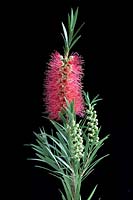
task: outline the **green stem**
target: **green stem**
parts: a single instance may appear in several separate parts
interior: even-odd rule
[[[68,60],[69,56],[69,47],[64,53],[64,57],[66,61]]]
[[[72,175],[70,176],[72,177],[71,186],[72,195],[73,199],[71,200],[80,200],[80,196],[81,184],[81,175],[78,173],[77,166],[76,167],[77,163],[73,161],[72,163],[73,171]]]
[[[76,189],[75,178],[75,174],[73,172],[72,177],[72,181],[71,188],[72,192],[73,200],[76,200]]]

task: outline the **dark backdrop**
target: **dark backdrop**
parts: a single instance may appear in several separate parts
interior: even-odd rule
[[[9,25],[11,45],[9,50],[12,55],[14,73],[13,84],[16,88],[14,105],[16,109],[15,116],[15,123],[13,132],[15,136],[13,140],[14,154],[12,161],[13,163],[13,172],[11,169],[9,174],[13,175],[10,186],[13,186],[11,191],[14,197],[31,200],[50,199],[60,199],[60,194],[58,189],[61,185],[57,179],[47,174],[47,172],[34,168],[34,162],[26,160],[27,158],[33,156],[33,152],[22,144],[34,142],[33,131],[39,131],[39,127],[43,126],[48,127],[49,124],[42,118],[44,110],[44,106],[42,100],[44,72],[51,53],[55,50],[63,52],[62,46],[63,42],[61,35],[62,28],[61,21],[66,22],[68,13],[71,7],[75,9],[79,5],[79,15],[77,24],[80,25],[83,21],[85,24],[81,31],[82,37],[73,49],[83,56],[85,63],[84,67],[85,75],[83,81],[84,89],[89,91],[92,98],[99,93],[103,100],[98,106],[99,120],[102,126],[102,135],[109,133],[110,137],[103,148],[103,153],[108,153],[111,155],[101,162],[96,168],[94,173],[83,182],[82,193],[83,199],[87,199],[89,193],[95,184],[99,184],[94,200],[101,197],[101,200],[124,200],[131,199],[132,189],[132,169],[131,165],[132,157],[132,116],[133,112],[132,105],[132,74],[131,70],[132,66],[131,19],[130,5],[107,3],[109,4],[93,1],[73,0],[53,1],[49,1],[40,4],[36,2],[14,4],[13,8],[9,17]]]

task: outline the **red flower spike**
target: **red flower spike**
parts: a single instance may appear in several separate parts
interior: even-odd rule
[[[48,113],[50,119],[54,119],[59,120],[59,114],[66,105],[65,98],[70,102],[74,101],[74,105],[75,113],[80,116],[83,116],[84,110],[84,101],[82,95],[82,85],[81,80],[83,76],[83,72],[82,67],[83,62],[80,56],[76,53],[71,55],[67,60],[62,57],[58,52],[56,52],[51,55],[51,59],[49,63],[48,64],[48,69],[46,73],[46,77],[44,86],[45,90],[44,95],[44,101],[46,106],[46,110]]]

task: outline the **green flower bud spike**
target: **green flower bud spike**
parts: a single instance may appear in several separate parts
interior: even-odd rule
[[[95,144],[96,146],[99,141],[99,135],[98,137],[100,130],[98,127],[98,124],[97,113],[95,109],[96,102],[100,100],[103,100],[99,98],[98,100],[98,94],[93,100],[91,103],[88,95],[87,97],[88,93],[86,96],[86,101],[90,101],[88,102],[86,102],[87,108],[86,110],[87,128],[89,144],[90,148],[91,148],[92,143],[93,145]]]
[[[84,148],[82,134],[81,129],[76,126],[78,125],[76,125],[71,129],[72,131],[70,134],[70,138],[72,145],[71,144],[72,153],[71,151],[72,157],[75,161],[77,160],[78,161],[80,161],[80,160],[83,156],[83,152]]]

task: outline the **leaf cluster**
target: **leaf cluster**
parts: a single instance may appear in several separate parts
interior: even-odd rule
[[[50,120],[56,131],[53,135],[53,131],[50,133],[46,133],[45,129],[43,128],[40,129],[40,133],[34,133],[36,138],[36,144],[29,144],[35,152],[36,158],[31,159],[35,161],[40,162],[40,165],[36,165],[36,166],[44,169],[61,180],[63,187],[64,187],[65,195],[61,192],[63,200],[71,200],[75,199],[79,200],[81,199],[80,192],[81,186],[81,182],[87,178],[89,174],[91,174],[97,164],[104,158],[109,155],[108,154],[101,157],[97,159],[97,153],[99,149],[103,146],[104,142],[110,135],[107,135],[96,143],[95,138],[91,146],[89,142],[87,123],[86,125],[87,118],[86,115],[78,122],[79,126],[82,131],[82,134],[84,142],[84,151],[83,156],[80,161],[76,161],[72,158],[71,151],[71,139],[70,135],[68,131],[68,125],[73,127],[73,123],[77,124],[76,120],[76,115],[74,111],[74,102],[69,103],[66,99],[67,107],[60,114],[61,122],[53,121],[55,120]],[[89,94],[84,92],[85,102],[87,107],[92,107],[96,106],[97,102],[102,99],[97,96],[90,102]],[[99,135],[101,128],[98,128],[97,134]],[[97,188],[95,186],[94,190]],[[92,198],[88,198],[88,200],[90,199]]]
[[[78,11],[78,7],[75,12],[74,12],[72,8],[71,7],[71,12],[72,13],[68,14],[68,25],[67,29],[62,21],[62,23],[63,33],[61,34],[63,38],[64,42],[64,53],[65,57],[68,57],[69,52],[79,39],[80,39],[81,35],[78,35],[79,31],[80,31],[84,24],[84,23],[81,24],[79,28],[75,31],[76,21],[77,23]]]

